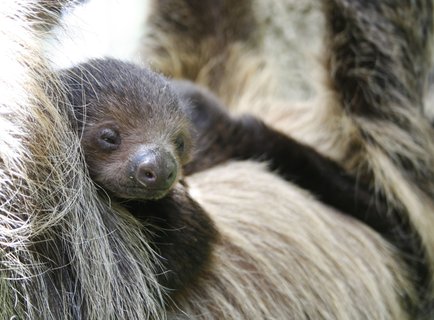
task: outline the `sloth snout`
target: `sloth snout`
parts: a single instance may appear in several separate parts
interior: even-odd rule
[[[173,184],[177,175],[177,164],[175,158],[168,152],[156,149],[147,149],[141,150],[140,154],[134,162],[134,176],[137,181],[138,182],[150,190],[168,190]]]

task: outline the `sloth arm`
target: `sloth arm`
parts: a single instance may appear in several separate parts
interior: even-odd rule
[[[218,233],[211,219],[198,203],[189,196],[187,188],[180,181],[164,198],[157,200],[122,200],[122,204],[134,217],[143,222],[151,245],[158,255],[158,263],[156,263],[156,273],[160,284],[172,291],[171,296],[178,294],[184,289],[196,282],[197,277],[208,265],[213,245],[218,237]]]
[[[291,182],[309,191],[317,197],[320,201],[362,221],[382,234],[389,234],[398,221],[398,217],[387,213],[388,209],[386,203],[381,196],[349,174],[336,162],[322,155],[312,148],[297,141],[271,128],[255,117],[247,115],[238,118],[232,117],[227,113],[216,98],[208,92],[186,81],[173,81],[173,85],[180,96],[186,103],[186,110],[194,128],[193,134],[195,145],[193,160],[185,166],[184,171],[186,176],[206,169],[231,159],[244,160],[248,159],[266,162],[270,169],[286,180]]]

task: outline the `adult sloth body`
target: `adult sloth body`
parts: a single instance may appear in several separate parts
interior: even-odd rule
[[[159,70],[174,77],[187,78],[208,86],[235,112],[248,111],[260,116],[269,124],[311,145],[339,162],[385,197],[391,209],[402,210],[396,229],[389,232],[400,234],[401,249],[409,244],[413,248],[410,256],[403,254],[399,274],[404,275],[408,271],[412,285],[404,290],[404,300],[387,300],[392,291],[382,296],[382,305],[389,305],[387,312],[373,301],[361,311],[351,307],[352,303],[338,304],[328,316],[339,319],[339,312],[351,309],[349,317],[360,318],[371,312],[378,314],[366,317],[406,317],[402,314],[391,316],[395,307],[421,317],[432,317],[432,289],[429,284],[432,277],[434,241],[431,230],[434,222],[433,207],[434,155],[433,132],[424,110],[431,107],[426,96],[432,60],[433,26],[433,1],[398,1],[361,5],[358,1],[342,0],[303,3],[272,1],[265,4],[258,1],[240,1],[235,5],[228,1],[198,3],[174,0],[154,4],[155,12],[148,17],[149,32],[144,38],[143,55]],[[320,279],[316,290],[299,292],[289,304],[300,305],[298,298],[309,292],[323,298],[327,295],[318,288],[325,286]],[[356,235],[360,227],[344,221],[341,229]],[[360,251],[357,258],[365,257],[383,246],[372,243],[371,249]],[[307,313],[296,313],[295,318],[326,317]],[[324,251],[331,252],[330,243],[323,242],[319,247]],[[323,64],[312,62],[315,55],[324,55]],[[326,222],[337,218],[322,211]],[[293,17],[295,30],[288,27],[288,17]],[[329,264],[318,263],[317,268],[328,268]],[[328,291],[340,295],[339,288]],[[404,231],[399,229],[407,223],[409,228]],[[300,276],[298,281],[303,282],[308,276]],[[318,225],[312,221],[311,226],[315,231]],[[297,81],[293,71],[304,81]],[[370,235],[362,241],[374,240]],[[383,279],[391,277],[386,272]]]
[[[1,271],[0,285],[1,317],[94,319],[109,318],[287,319],[408,319],[429,314],[428,304],[418,302],[420,286],[416,275],[397,249],[373,230],[326,207],[302,190],[285,182],[259,164],[248,162],[235,162],[204,171],[189,178],[192,195],[210,215],[220,235],[212,253],[210,266],[189,290],[176,298],[170,306],[163,306],[161,296],[165,290],[157,285],[153,253],[148,244],[148,237],[140,232],[142,226],[119,208],[108,208],[99,197],[79,160],[78,139],[71,133],[65,111],[55,107],[45,95],[47,83],[54,88],[57,79],[51,79],[39,51],[37,32],[25,23],[39,9],[26,0],[0,6],[1,20],[6,29],[0,34],[4,59],[15,67],[5,69],[0,79],[5,94],[1,95],[3,145],[1,149]],[[330,98],[318,105],[323,107],[315,121],[324,120],[325,140],[334,142],[321,149],[352,169],[364,164],[363,178],[377,185],[394,206],[402,206],[427,253],[425,263],[431,267],[429,231],[432,225],[430,188],[431,180],[431,133],[414,107],[422,94],[418,85],[424,77],[423,69],[411,69],[405,56],[394,56],[398,51],[379,53],[365,43],[376,45],[375,37],[367,42],[359,41],[376,30],[357,28],[370,19],[349,19],[372,13],[387,25],[396,23],[395,16],[404,11],[407,19],[433,14],[429,1],[421,1],[413,8],[406,2],[396,6],[377,5],[358,7],[358,1],[328,2],[324,12],[342,13],[331,27],[335,40],[326,46],[333,58],[330,63],[334,88]],[[265,86],[258,92],[241,76],[252,67],[252,48],[260,49],[250,32],[265,30],[266,26],[257,23],[259,2],[238,1],[235,8],[224,1],[160,1],[155,3],[153,21],[149,21],[158,54],[152,55],[153,46],[147,45],[149,57],[164,72],[192,78],[197,75],[232,106],[241,109],[254,97],[253,111],[263,103],[271,107],[265,116],[270,124],[285,112],[286,117],[275,125],[289,129],[291,118],[278,90],[271,93]],[[379,76],[372,84],[382,87],[386,101],[372,95],[370,83],[344,76],[366,75],[366,68],[371,67],[375,76],[378,65],[386,68],[387,75],[398,71],[405,75],[384,83]],[[371,48],[375,58],[385,58],[390,64],[368,64],[354,73],[352,56],[341,51],[360,42],[364,49]],[[425,36],[431,34],[430,19],[423,20],[424,32],[412,34],[413,51],[406,51],[422,65],[427,64]],[[408,49],[409,41],[404,35],[383,32],[397,29],[387,27],[379,29],[393,44],[397,40]],[[375,112],[365,112],[363,106],[373,107],[373,101],[362,101],[363,96],[373,98],[382,117]],[[342,124],[337,132],[327,125],[330,114]],[[225,56],[226,70],[212,69],[212,62],[218,61]],[[398,83],[402,99],[392,100],[397,79],[405,79]],[[405,119],[398,128],[391,126],[396,113]],[[381,126],[391,129],[376,136],[370,136]],[[269,69],[264,67],[253,79],[261,78]],[[403,151],[406,142],[406,152],[395,158],[393,151]],[[390,141],[396,142],[400,148],[393,150]],[[346,105],[347,115],[343,114],[342,103]],[[352,54],[367,53],[356,49]],[[413,30],[410,24],[403,30]],[[356,40],[348,43],[337,40]],[[163,57],[170,57],[175,64]],[[424,297],[430,299],[430,291]]]

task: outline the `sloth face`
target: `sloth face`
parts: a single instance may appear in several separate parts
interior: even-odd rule
[[[183,103],[168,80],[148,69],[112,59],[97,59],[63,71],[60,76],[68,89],[69,101],[74,110],[74,120],[82,140],[81,144],[90,175],[96,184],[107,191],[121,198],[158,199],[166,195],[181,175],[182,167],[190,158],[191,140],[191,126]]]
[[[123,198],[158,199],[164,197],[171,189],[181,176],[182,166],[189,159],[190,147],[190,139],[188,131],[180,131],[178,125],[176,131],[167,121],[164,133],[153,126],[144,125],[133,128],[115,120],[111,119],[91,123],[84,126],[82,137],[82,145],[89,172],[96,184],[117,196]]]

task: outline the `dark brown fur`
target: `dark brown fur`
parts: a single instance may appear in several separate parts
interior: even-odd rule
[[[339,93],[343,106],[349,113],[368,118],[374,121],[388,121],[403,129],[413,137],[415,143],[423,147],[425,137],[420,134],[420,126],[425,126],[423,112],[423,98],[430,70],[432,36],[434,32],[433,15],[433,2],[428,0],[408,1],[390,1],[386,4],[374,1],[327,1],[325,6],[329,23],[331,52],[329,62],[332,82]],[[432,197],[434,193],[434,173],[426,160],[414,158],[417,154],[406,155],[403,149],[401,153],[388,151],[388,146],[379,145],[397,165],[405,170],[407,176]],[[361,127],[363,137],[371,143],[377,143],[377,139]],[[414,120],[420,117],[420,121]]]
[[[429,127],[429,120],[424,114],[424,96],[431,68],[431,60],[434,25],[433,19],[434,13],[433,2],[429,0],[406,1],[356,1],[340,0],[338,1],[325,1],[325,10],[328,21],[330,50],[329,63],[331,81],[346,112],[354,118],[365,144],[381,150],[419,191],[432,199],[434,195],[434,155],[430,152],[433,134]],[[408,263],[414,268],[421,298],[428,297],[433,268],[429,261],[428,251],[423,248],[422,239],[417,227],[402,214],[400,226],[408,225],[398,235],[401,239],[397,246],[411,248],[412,254],[405,256]],[[369,158],[364,168],[359,163],[359,173],[365,180],[371,173]],[[388,195],[391,207],[400,207],[400,196]],[[364,121],[378,123],[380,130],[376,132],[365,128]],[[381,131],[381,126],[394,127],[393,136]],[[349,150],[347,157],[351,159],[355,154]],[[428,310],[432,314],[432,307],[424,306]],[[426,305],[433,305],[429,298]]]

